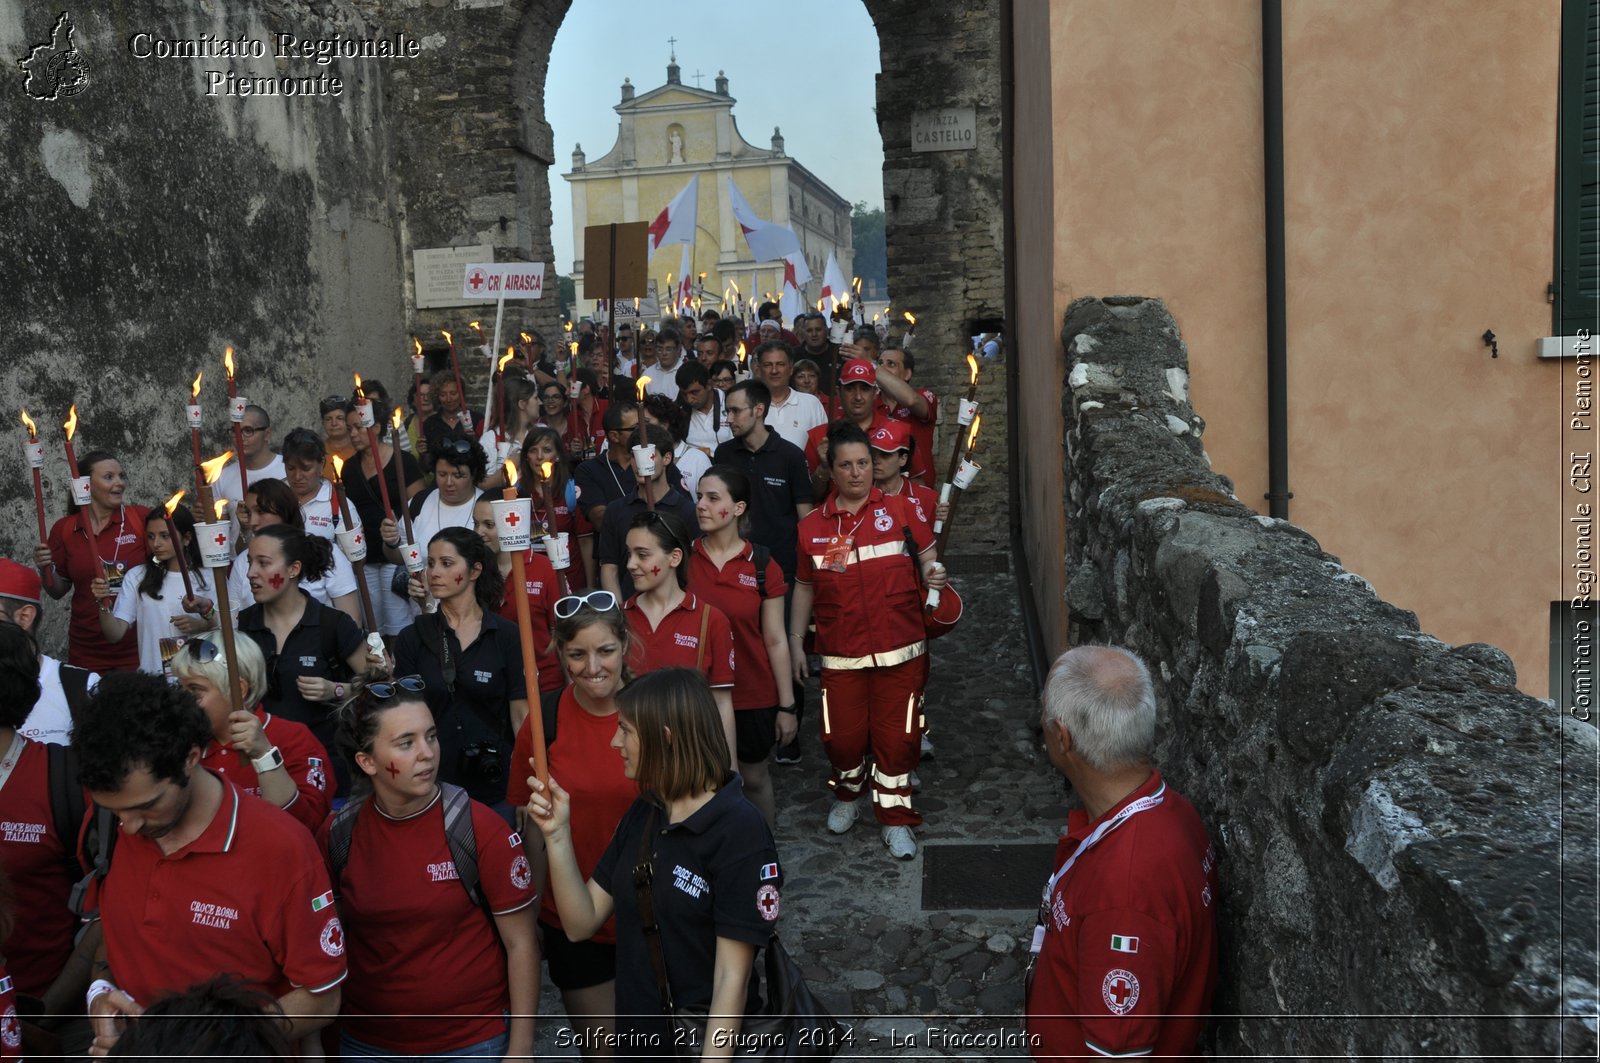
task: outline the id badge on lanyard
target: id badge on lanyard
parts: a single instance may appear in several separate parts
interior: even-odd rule
[[[842,574],[847,571],[850,556],[854,548],[854,536],[849,534],[831,536],[823,555],[822,566],[826,571]]]

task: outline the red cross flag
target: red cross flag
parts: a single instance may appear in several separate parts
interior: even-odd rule
[[[754,262],[765,262],[782,259],[789,255],[801,253],[801,246],[792,228],[760,219],[735,185],[732,178],[727,177],[727,191],[734,217],[750,249]]]
[[[698,192],[698,175],[695,175],[650,224],[648,231],[651,251],[657,250],[665,244],[680,243],[693,243],[697,222]]]

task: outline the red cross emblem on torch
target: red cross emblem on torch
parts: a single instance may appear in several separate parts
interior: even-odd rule
[[[507,513],[504,519],[504,523],[514,530],[520,522],[520,516],[514,511]]]
[[[220,547],[227,544],[227,534],[223,532],[219,532],[213,539],[213,542]]]

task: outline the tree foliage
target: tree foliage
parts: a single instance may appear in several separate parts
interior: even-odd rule
[[[868,297],[882,297],[887,294],[887,263],[885,233],[885,213],[882,207],[869,209],[863,200],[853,205],[851,222],[854,251],[853,273],[862,278],[864,294]]]

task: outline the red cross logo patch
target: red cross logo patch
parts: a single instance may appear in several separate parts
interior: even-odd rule
[[[520,522],[520,518],[516,512],[513,511],[508,513],[504,518],[504,523],[514,530]]]
[[[1140,993],[1140,987],[1137,977],[1132,973],[1124,969],[1113,969],[1107,973],[1102,984],[1102,995],[1104,1003],[1113,1014],[1122,1015],[1132,1010],[1137,1003]]]
[[[483,287],[485,280],[484,273],[480,270],[473,270],[468,277],[468,285],[473,292],[478,292]]]
[[[756,903],[762,917],[767,922],[775,922],[779,916],[780,904],[780,897],[778,889],[770,884],[764,884],[758,889]]]
[[[320,944],[323,951],[330,957],[337,957],[343,955],[344,949],[342,926],[336,917],[329,920],[323,929],[320,936]]]

